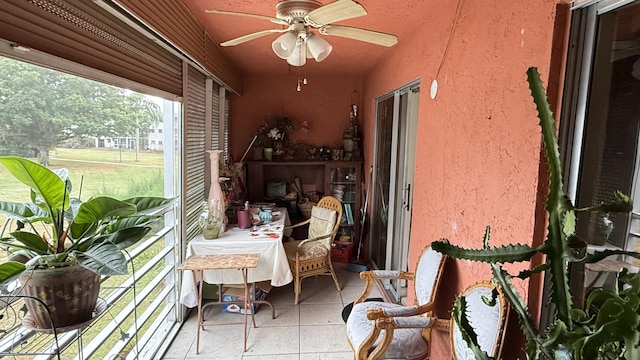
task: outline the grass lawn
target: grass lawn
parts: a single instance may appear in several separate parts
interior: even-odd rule
[[[81,199],[86,200],[92,196],[107,195],[122,199],[136,195],[149,195],[162,196],[163,174],[163,154],[158,152],[140,152],[139,161],[135,162],[135,150],[122,150],[122,162],[119,161],[120,151],[116,150],[94,149],[58,149],[51,152],[50,169],[68,168],[73,186],[72,196],[81,195]],[[21,202],[29,200],[29,189],[13,178],[4,167],[0,166],[0,199],[4,200]]]

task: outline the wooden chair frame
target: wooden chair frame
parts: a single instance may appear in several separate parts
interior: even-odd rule
[[[488,354],[490,358],[500,359],[505,336],[505,330],[507,325],[508,315],[510,308],[509,304],[499,287],[498,289],[497,300],[501,305],[500,317],[499,321],[500,325],[499,330],[498,328],[499,333],[493,345],[494,350],[494,354]],[[492,290],[496,288],[494,284],[488,281],[482,281],[467,287],[461,295],[461,296],[465,296],[470,292],[475,289],[482,287],[488,288]],[[455,320],[452,316],[450,320],[450,341],[453,359],[459,360],[456,353],[455,348],[454,330],[456,326]]]
[[[434,306],[435,296],[440,283],[441,276],[446,259],[444,254],[437,270],[436,276],[428,303],[422,305],[399,307],[393,310],[380,308],[368,310],[366,315],[369,320],[375,323],[370,333],[356,350],[349,338],[348,340],[357,360],[375,360],[383,358],[391,345],[394,337],[394,330],[401,328],[422,328],[422,335],[428,343],[430,339],[430,332],[433,325],[448,328],[448,320],[439,320],[430,316]],[[354,302],[354,306],[359,303],[364,302],[369,295],[376,280],[391,279],[397,279],[411,281],[417,281],[415,272],[395,271],[385,271],[375,270],[360,272],[360,278],[366,281],[364,290]],[[421,253],[416,263],[416,270],[422,257],[431,247],[427,246]],[[383,337],[379,344],[371,351],[372,347],[384,329]],[[416,290],[414,283],[414,291]]]
[[[332,242],[336,235],[339,228],[342,216],[342,204],[338,199],[332,196],[324,196],[315,206],[336,211],[336,222],[330,234],[325,235],[313,238],[304,239],[298,243],[295,252],[295,259],[292,259],[287,253],[287,258],[294,277],[294,293],[295,295],[294,302],[297,306],[301,289],[301,281],[305,278],[320,275],[331,275],[338,291],[341,291],[340,285],[337,279],[331,260],[331,251],[328,250],[326,256],[301,260],[300,255],[301,247],[305,244],[316,241],[323,241],[330,236]],[[312,218],[285,228],[290,229],[309,224]],[[285,250],[287,248],[285,243]]]

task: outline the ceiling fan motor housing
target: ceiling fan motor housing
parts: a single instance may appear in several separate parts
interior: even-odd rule
[[[322,6],[321,2],[310,0],[286,0],[279,2],[276,6],[276,17],[280,19],[285,19],[291,22],[292,20],[304,18],[309,12],[318,8]]]

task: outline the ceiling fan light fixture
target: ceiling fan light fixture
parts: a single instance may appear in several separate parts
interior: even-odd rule
[[[332,46],[325,40],[321,37],[309,33],[307,40],[307,46],[313,57],[317,62],[321,62],[328,57],[332,50]]]
[[[296,46],[298,38],[297,34],[293,31],[289,31],[280,36],[274,41],[272,43],[272,48],[275,54],[282,59],[286,59],[291,56]]]
[[[301,39],[297,42],[293,52],[291,54],[287,59],[287,63],[293,66],[302,66],[306,64],[306,53],[307,51],[306,42]]]

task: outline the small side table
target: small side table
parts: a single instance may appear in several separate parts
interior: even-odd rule
[[[190,270],[194,272],[194,284],[197,289],[197,283],[199,279],[203,282],[203,270],[223,270],[236,269],[242,272],[244,283],[244,308],[249,309],[252,303],[247,280],[247,273],[249,268],[256,268],[261,254],[253,253],[251,254],[228,254],[206,255],[193,255],[186,259],[185,262],[178,267],[179,270]],[[197,297],[198,319],[198,324],[196,344],[196,354],[199,354],[199,343],[200,331],[204,326],[217,325],[244,324],[244,350],[246,353],[247,347],[247,310],[244,314],[244,322],[221,323],[205,322],[202,316],[203,307],[202,304],[202,294],[203,284],[199,288]],[[256,327],[253,311],[251,311],[252,322],[254,327]],[[217,305],[216,302],[211,304],[206,304],[205,307],[209,305]]]

